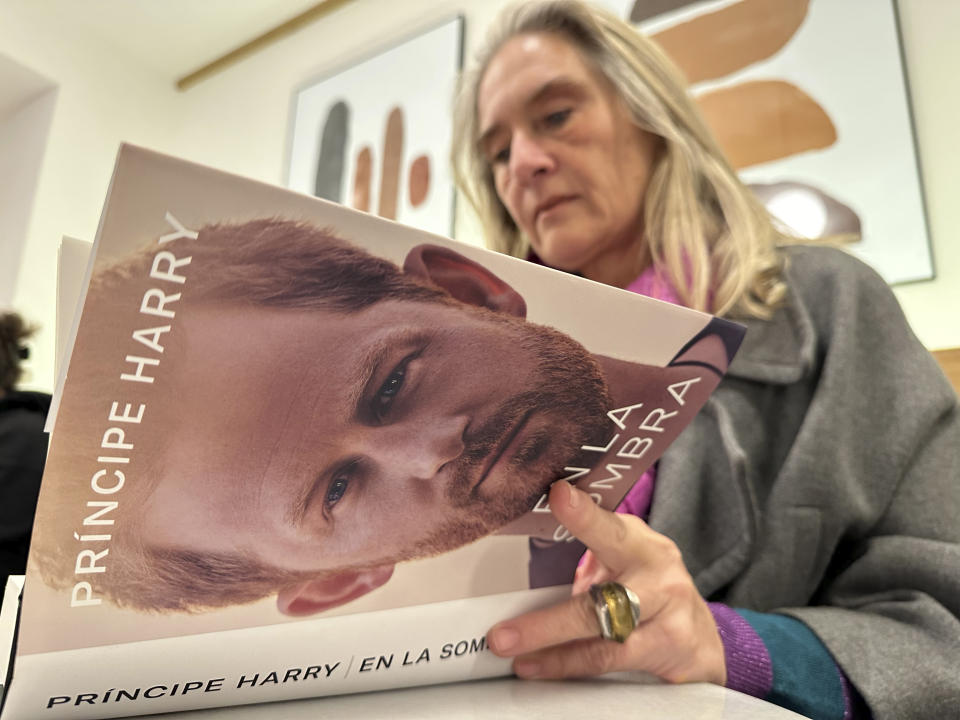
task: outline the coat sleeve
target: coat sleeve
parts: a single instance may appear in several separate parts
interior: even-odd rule
[[[808,605],[776,611],[797,618],[814,632],[862,695],[877,719],[956,717],[960,706],[960,414],[955,393],[930,355],[913,335],[891,291],[874,272],[850,259],[830,281],[813,288],[809,303],[821,340],[819,378],[805,430],[811,433],[798,450],[806,468],[817,475],[806,479],[826,497],[834,489],[832,551],[821,582]]]
[[[930,430],[905,472],[887,509],[868,535],[855,544],[852,557],[842,558],[845,566],[825,590],[817,605],[786,611],[812,628],[869,704],[876,718],[923,718],[956,716],[960,703],[960,539],[956,536],[960,521],[957,452],[960,442],[957,410],[942,417]]]

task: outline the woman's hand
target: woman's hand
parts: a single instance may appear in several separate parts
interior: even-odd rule
[[[497,656],[514,658],[513,669],[518,676],[528,678],[557,678],[590,676],[616,671],[645,671],[670,682],[708,682],[725,684],[726,671],[723,646],[710,610],[698,592],[674,542],[649,528],[640,518],[608,512],[595,505],[588,495],[564,482],[556,482],[550,492],[549,501],[554,517],[589,548],[575,577],[572,597],[563,603],[497,624],[488,632],[488,644]],[[609,580],[618,582],[633,591],[639,599],[640,617],[637,626],[623,644],[600,637],[600,627],[588,587]]]

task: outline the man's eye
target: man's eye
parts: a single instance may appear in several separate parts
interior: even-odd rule
[[[379,419],[383,419],[386,414],[404,385],[408,361],[406,360],[395,368],[381,386],[373,399],[373,408],[375,416]]]
[[[556,128],[562,126],[568,119],[571,113],[571,109],[565,109],[559,111],[551,112],[544,117],[544,124],[548,127]]]
[[[325,499],[325,507],[330,508],[337,504],[344,496],[350,484],[350,479],[348,475],[344,473],[338,473],[332,480],[328,488]]]

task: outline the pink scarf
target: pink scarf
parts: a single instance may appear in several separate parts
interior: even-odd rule
[[[618,513],[629,514],[646,519],[650,510],[656,478],[657,466],[655,462],[650,468],[648,468],[628,492],[616,509]],[[676,292],[668,280],[655,267],[651,266],[626,287],[626,290],[667,302],[678,305],[683,305]]]

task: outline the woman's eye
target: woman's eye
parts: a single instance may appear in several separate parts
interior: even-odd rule
[[[332,480],[329,486],[326,494],[325,503],[326,507],[330,508],[337,504],[344,496],[350,484],[350,479],[348,475],[344,473],[338,473]]]
[[[563,125],[570,116],[571,110],[569,109],[565,109],[559,111],[551,112],[544,117],[544,122],[547,127],[558,127]]]
[[[510,158],[510,149],[508,145],[494,154],[492,160],[492,164],[498,164],[507,163]]]

